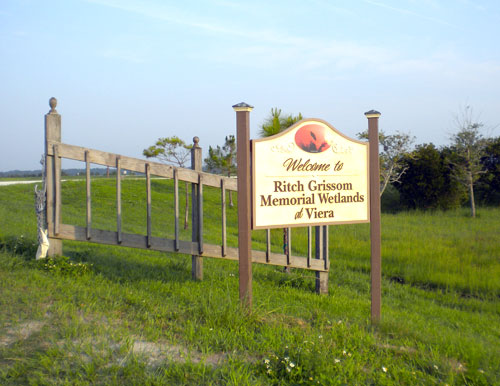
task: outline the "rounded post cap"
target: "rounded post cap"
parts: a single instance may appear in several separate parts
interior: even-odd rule
[[[55,97],[51,97],[49,101],[49,105],[51,109],[49,112],[49,114],[56,114],[57,112],[56,108],[57,104],[57,99]]]
[[[199,138],[200,137],[197,136],[193,137],[193,147],[199,147]]]
[[[252,111],[254,107],[244,102],[241,102],[232,106],[233,108],[236,112],[243,111]]]
[[[369,111],[364,113],[367,118],[376,118],[380,117],[381,113],[375,110],[371,110]]]

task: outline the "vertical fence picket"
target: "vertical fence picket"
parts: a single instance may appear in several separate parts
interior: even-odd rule
[[[325,269],[327,265],[327,257],[325,257],[325,254],[327,246],[327,241],[325,241],[325,236],[327,233],[325,230],[325,226],[315,226],[315,255],[316,259],[323,260],[325,261]],[[328,294],[328,272],[316,271],[316,292],[319,294]]]
[[[151,247],[151,234],[152,230],[151,221],[151,182],[150,169],[150,165],[148,162],[146,165],[146,178],[147,200],[147,248]]]
[[[87,240],[91,240],[91,184],[90,161],[90,156],[89,151],[85,151],[86,173],[86,236]]]
[[[271,248],[271,231],[270,229],[266,229],[266,262],[268,263],[270,262]]]
[[[177,252],[179,249],[179,188],[178,169],[174,168],[173,174],[174,178],[174,217],[175,215],[174,223],[175,231],[174,248]]]
[[[199,254],[203,254],[203,183],[202,176],[203,175],[199,174],[198,179],[198,219],[199,217],[198,224],[198,234]]]
[[[287,241],[286,256],[287,261],[287,265],[290,265],[291,261],[290,262],[291,250],[291,228],[286,228]]]
[[[308,226],[308,246],[307,263],[307,267],[309,268],[311,267],[312,249],[312,226]]]
[[[122,242],[122,219],[121,196],[121,161],[120,156],[117,156],[116,159],[116,197],[117,219],[117,241],[120,245]]]
[[[326,270],[328,269],[329,261],[329,227],[330,226],[326,225],[324,227],[324,237],[323,235],[324,241],[324,250],[323,254],[324,262],[324,269]]]
[[[199,188],[200,184],[191,183],[191,202],[192,224],[192,237],[191,239],[193,243],[198,243],[199,247],[200,237],[200,226],[199,222],[201,218],[199,212],[200,208],[199,197],[200,190]],[[193,137],[193,146],[191,150],[191,169],[202,172],[202,149],[199,145],[199,137]],[[192,278],[195,280],[203,280],[203,258],[198,254],[192,256]]]
[[[55,181],[55,213],[54,232],[56,236],[60,233],[61,209],[61,159],[59,155],[59,149],[56,144],[54,147],[54,159]]]
[[[221,180],[221,211],[222,209],[221,217],[222,235],[221,233],[222,240],[221,251],[222,257],[225,257],[226,255],[227,242],[226,237],[226,196],[225,181],[223,177]]]

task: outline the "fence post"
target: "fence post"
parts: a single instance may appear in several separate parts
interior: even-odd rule
[[[315,252],[316,250],[315,258],[321,260],[326,260],[327,252],[325,249],[326,242],[325,238],[329,236],[324,230],[324,226],[315,226]],[[328,278],[329,272],[317,271],[315,272],[316,278],[316,283],[315,287],[316,293],[321,294],[328,294]]]
[[[371,249],[371,317],[372,323],[378,323],[381,319],[381,223],[380,192],[379,151],[379,143],[378,122],[381,114],[377,111],[371,110],[365,113],[368,120],[369,148],[370,200],[370,227]]]
[[[192,222],[192,242],[198,243],[200,239],[199,228],[199,222],[200,218],[199,209],[199,190],[196,184],[191,184],[191,194],[192,200],[191,204]],[[198,171],[202,171],[202,149],[199,145],[199,139],[197,136],[193,138],[193,146],[191,150],[191,168]],[[203,261],[201,256],[197,255],[192,255],[192,276],[193,280],[203,280]]]
[[[238,241],[239,263],[239,294],[242,305],[250,312],[252,305],[252,262],[251,239],[251,197],[250,154],[250,126],[249,117],[253,107],[243,102],[232,106],[236,113],[237,135],[237,174],[238,178],[237,182],[238,192]]]
[[[60,186],[56,188],[56,183],[60,183],[61,167],[61,163],[55,160],[55,155],[49,157],[49,142],[61,142],[61,117],[56,110],[57,102],[56,98],[53,97],[48,101],[51,109],[45,116],[45,154],[46,196],[46,217],[49,243],[48,256],[62,255],[62,240],[53,238],[56,232],[55,227],[57,214],[59,224],[61,220],[61,201],[56,201],[56,191],[60,190]],[[57,204],[58,209],[55,208]]]

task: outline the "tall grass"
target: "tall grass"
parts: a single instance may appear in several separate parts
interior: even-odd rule
[[[238,306],[238,263],[205,258],[203,282],[192,282],[189,256],[74,242],[64,242],[64,253],[71,260],[54,260],[54,270],[32,260],[36,246],[36,221],[34,216],[33,185],[0,187],[0,329],[0,384],[282,384],[500,384],[500,359],[499,242],[500,210],[496,208],[481,209],[477,219],[467,218],[467,211],[437,212],[409,212],[382,216],[383,294],[382,323],[374,328],[369,322],[369,225],[330,226],[331,271],[328,296],[319,296],[313,293],[314,280],[312,272],[296,270],[287,275],[277,268],[254,264],[254,310],[248,315]],[[123,180],[124,227],[130,232],[146,232],[144,180]],[[173,235],[172,188],[170,181],[153,180],[153,235]],[[93,226],[115,230],[114,180],[100,179],[93,182]],[[63,222],[85,225],[84,182],[63,182]],[[205,240],[220,242],[220,212],[218,190],[206,188],[205,193]],[[292,244],[297,253],[305,253],[305,229],[292,230]],[[228,210],[228,238],[236,245],[236,209]],[[272,232],[275,250],[281,250],[282,230]],[[264,232],[254,232],[255,247],[264,247]],[[190,239],[189,228],[181,237]],[[88,270],[78,268],[78,263],[84,264]]]

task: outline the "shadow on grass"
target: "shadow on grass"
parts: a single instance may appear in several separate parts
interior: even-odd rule
[[[191,259],[186,255],[173,256],[169,254],[149,251],[136,250],[131,248],[102,246],[81,246],[68,245],[65,249],[65,255],[69,257],[74,261],[88,263],[92,263],[92,271],[112,281],[120,283],[129,282],[147,281],[176,282],[182,283],[191,280]]]

